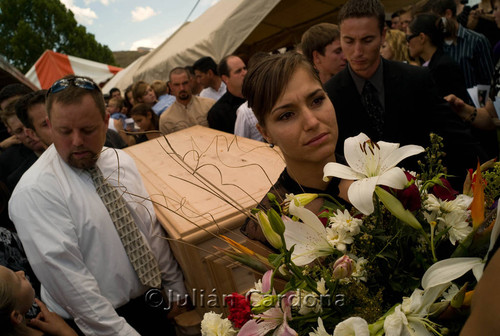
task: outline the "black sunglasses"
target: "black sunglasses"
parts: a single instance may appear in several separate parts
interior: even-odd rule
[[[406,40],[408,43],[414,38],[418,36],[420,34],[412,34],[410,35],[406,35]]]
[[[47,97],[52,93],[56,93],[64,90],[71,85],[84,89],[91,90],[100,90],[98,86],[92,81],[88,79],[80,77],[74,77],[76,78],[65,79],[61,79],[55,82],[50,88],[47,92]]]

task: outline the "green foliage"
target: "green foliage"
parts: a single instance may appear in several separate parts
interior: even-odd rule
[[[72,12],[65,7],[59,0],[0,0],[0,49],[5,57],[22,72],[27,72],[46,49],[108,64],[116,64],[110,48],[97,42],[94,35],[87,32],[85,27],[78,25]]]
[[[488,207],[492,206],[493,202],[500,196],[500,163],[496,162],[494,166],[485,172],[483,172],[483,177],[486,183],[485,190],[485,199],[487,203],[486,206]]]
[[[443,143],[443,138],[436,134],[432,133],[430,135],[430,146],[425,149],[426,150],[425,163],[419,161],[419,165],[422,172],[420,178],[423,181],[431,180],[434,177],[439,176],[439,177],[446,173],[446,169],[442,166],[442,158],[446,155],[442,150],[444,146]]]

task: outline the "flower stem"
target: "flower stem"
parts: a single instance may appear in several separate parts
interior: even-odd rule
[[[435,254],[435,250],[434,237],[436,222],[434,221],[432,221],[430,225],[431,225],[431,234],[430,241],[431,249],[433,260],[434,264],[435,263],[438,261]]]

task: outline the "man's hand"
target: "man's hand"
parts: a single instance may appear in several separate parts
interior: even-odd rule
[[[3,140],[0,144],[0,150],[4,150],[13,145],[21,143],[17,137],[18,136],[13,135]]]
[[[191,310],[190,305],[186,305],[179,306],[177,302],[175,302],[171,304],[171,310],[168,312],[167,317],[170,320],[172,320],[177,316],[190,310]]]
[[[66,323],[60,316],[55,313],[49,311],[45,304],[39,300],[35,298],[35,301],[40,308],[41,312],[37,316],[37,317],[29,321],[29,326],[34,327],[42,331],[42,332],[57,336],[77,336],[77,333],[70,327]]]

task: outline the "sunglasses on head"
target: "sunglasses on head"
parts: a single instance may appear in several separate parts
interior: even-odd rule
[[[80,77],[74,77],[76,78],[65,79],[61,79],[55,82],[50,88],[47,92],[47,96],[52,93],[56,93],[64,90],[72,85],[79,88],[90,90],[99,90],[99,87],[92,81],[88,79]]]

